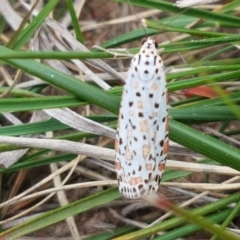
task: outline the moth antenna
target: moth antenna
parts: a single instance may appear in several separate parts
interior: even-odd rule
[[[165,25],[161,31],[161,32],[155,34],[154,37],[155,39],[159,34],[163,33],[164,29],[168,28],[166,27],[168,26],[174,21],[182,14],[188,10],[188,8],[185,8],[184,10],[177,14],[176,13],[176,17],[175,15],[174,18],[166,24]]]
[[[138,16],[133,6],[133,4],[132,6],[130,0],[128,0],[128,4],[131,10],[134,14],[136,17],[138,21],[142,23],[142,21]],[[144,26],[145,25],[141,25],[142,28],[144,32],[146,37],[148,37],[146,30]]]

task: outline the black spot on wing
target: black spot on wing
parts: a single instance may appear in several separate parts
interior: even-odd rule
[[[155,108],[159,108],[159,103],[155,103],[154,106]]]
[[[138,65],[140,65],[141,57],[141,55],[139,55],[138,61]]]

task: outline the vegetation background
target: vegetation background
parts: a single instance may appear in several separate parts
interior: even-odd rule
[[[0,58],[1,62],[0,113],[0,151],[1,228],[0,239],[28,239],[24,235],[32,239],[179,239],[217,239],[217,234],[224,239],[239,239],[240,188],[239,177],[240,164],[239,135],[240,131],[239,50],[239,22],[240,4],[238,0],[218,2],[185,9],[180,8],[172,1],[150,0],[134,0],[62,1],[58,0],[44,1],[12,1],[0,1],[0,25],[1,35]],[[114,139],[122,88],[132,54],[137,53],[145,35],[155,35],[166,69],[170,106],[170,149],[165,173],[160,189],[161,197],[178,205],[185,205],[194,215],[189,216],[187,212],[181,212],[183,218],[157,208],[142,200],[130,200],[121,198],[114,171]],[[141,18],[147,19],[145,30],[141,25]],[[103,51],[93,47],[95,44],[111,51]],[[198,221],[198,216],[205,216],[205,221]],[[213,222],[220,225],[220,229],[214,229]]]

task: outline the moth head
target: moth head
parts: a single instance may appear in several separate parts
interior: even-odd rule
[[[152,49],[158,49],[158,45],[156,41],[154,40],[156,39],[148,38],[144,40],[143,39],[142,46],[144,46],[145,48]]]

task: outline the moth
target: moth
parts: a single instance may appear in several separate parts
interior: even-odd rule
[[[119,186],[119,190],[124,197],[134,199],[150,194],[157,191],[163,174],[168,150],[168,118],[167,95],[166,83],[163,63],[158,51],[157,44],[154,39],[149,38],[143,42],[140,52],[134,56],[131,62],[123,92],[118,120],[118,124],[115,144],[116,156],[115,167]]]

